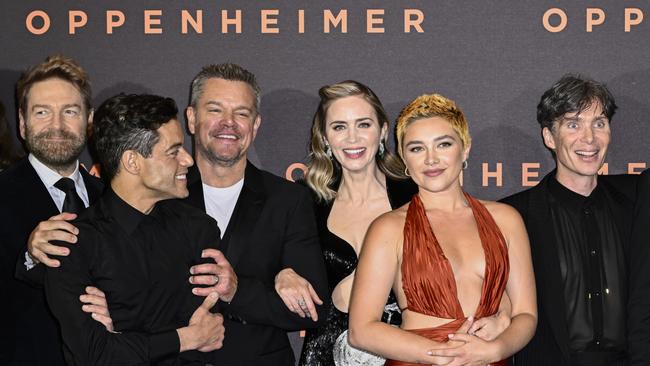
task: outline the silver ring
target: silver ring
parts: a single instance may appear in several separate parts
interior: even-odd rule
[[[298,300],[298,303],[301,308],[304,308],[306,305],[305,300],[301,298],[302,299]]]
[[[214,283],[215,285],[219,283],[219,276],[215,275],[214,278],[215,283]]]

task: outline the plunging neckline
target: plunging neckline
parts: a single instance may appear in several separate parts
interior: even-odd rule
[[[426,219],[430,238],[427,242],[434,246],[436,254],[444,263],[444,267],[448,274],[453,280],[451,284],[455,306],[456,318],[465,318],[465,314],[458,297],[456,278],[451,263],[445,253],[436,236],[419,194],[415,194],[413,199],[417,201],[418,209],[422,210]],[[477,211],[475,205],[474,199],[465,192],[463,192],[465,198],[469,204],[478,233],[484,258],[483,257],[484,265],[483,276],[481,288],[481,295],[478,303],[473,315],[477,315],[477,313],[481,308],[485,301],[486,287],[487,283],[486,279],[488,268],[486,254],[486,245],[487,240],[485,230],[481,230],[481,225],[477,217]],[[407,307],[410,305],[407,302]]]

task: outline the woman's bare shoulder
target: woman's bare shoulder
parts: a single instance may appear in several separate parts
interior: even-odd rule
[[[501,230],[506,234],[515,230],[519,230],[524,227],[523,221],[518,211],[511,206],[500,202],[484,200],[479,200],[481,202],[492,216],[494,220]]]
[[[401,236],[405,221],[408,204],[397,209],[382,214],[373,221],[368,230],[368,236],[372,235],[373,237],[382,236],[386,239],[396,236]]]

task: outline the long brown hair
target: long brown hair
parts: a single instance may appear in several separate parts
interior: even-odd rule
[[[326,152],[325,136],[326,126],[326,114],[329,107],[333,102],[341,98],[352,96],[360,96],[372,106],[377,116],[379,126],[389,125],[388,117],[378,97],[368,86],[356,81],[348,80],[331,85],[321,87],[319,91],[320,101],[318,108],[314,116],[312,125],[308,159],[308,170],[306,176],[306,182],[316,194],[319,200],[329,201],[335,198],[337,185],[341,177],[341,166],[334,158],[330,159]],[[403,174],[404,166],[400,158],[387,149],[385,138],[382,142],[386,148],[383,154],[376,154],[375,159],[377,166],[386,176],[397,179],[406,179]]]

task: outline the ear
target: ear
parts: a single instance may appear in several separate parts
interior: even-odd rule
[[[388,123],[385,122],[381,127],[381,129],[380,140],[385,141],[387,140],[388,130]]]
[[[261,120],[261,115],[258,113],[254,121],[253,126],[253,140],[255,139],[257,132],[261,124],[262,118]]]
[[[465,146],[463,153],[463,161],[467,161],[468,160],[471,148],[471,143],[470,143]]]
[[[191,106],[186,107],[186,113],[188,128],[190,134],[194,135],[196,130],[196,113],[195,109]]]
[[[134,150],[126,150],[122,155],[120,162],[121,167],[123,171],[129,174],[134,175],[139,175],[141,167],[141,162],[142,156]]]
[[[23,112],[21,111],[19,111],[19,133],[23,140],[25,140],[26,133],[25,120],[23,116]]]
[[[94,113],[94,109],[91,109],[87,120],[87,126],[86,130],[87,136],[91,136],[92,134],[92,130]]]
[[[88,118],[87,122],[89,126],[92,125],[94,116],[94,109],[91,109],[89,115],[88,114]]]
[[[555,140],[553,133],[548,127],[544,127],[542,131],[543,140],[546,147],[554,151],[555,151],[556,147]]]

